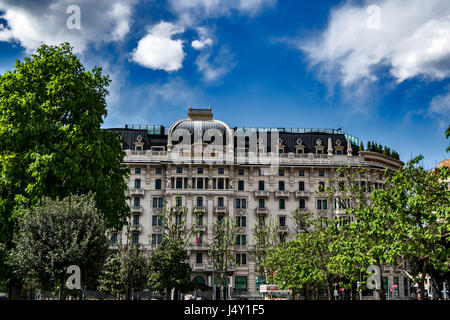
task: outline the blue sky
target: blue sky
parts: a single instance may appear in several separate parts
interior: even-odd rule
[[[99,64],[111,76],[112,82],[104,128],[122,127],[126,124],[161,124],[167,126],[186,115],[188,105],[199,107],[212,106],[214,117],[234,126],[338,128],[363,140],[374,140],[399,152],[402,160],[406,161],[419,153],[425,156],[424,166],[430,167],[449,156],[444,152],[449,143],[444,132],[450,121],[450,3],[446,0],[312,1],[238,0],[170,0],[164,1],[142,0],[70,0],[15,1],[0,0],[0,73],[12,69],[16,60],[32,53],[41,42],[52,44],[69,41],[87,68]],[[77,5],[80,15],[70,9],[70,5]],[[78,17],[80,24],[75,28]]]

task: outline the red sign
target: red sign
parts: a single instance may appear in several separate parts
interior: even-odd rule
[[[394,284],[393,287],[395,289],[397,289],[397,284]]]
[[[344,291],[345,289],[344,288],[340,288],[340,291]]]

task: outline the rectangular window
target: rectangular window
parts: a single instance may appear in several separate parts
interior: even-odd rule
[[[198,179],[197,182],[197,189],[203,189],[203,179]]]
[[[244,191],[244,181],[238,181],[238,190],[242,191],[243,189]]]
[[[162,197],[158,198],[158,206],[159,208],[163,208],[164,204],[164,199],[165,198]]]
[[[158,245],[162,243],[162,234],[158,234],[157,237],[157,241]]]
[[[297,154],[303,154],[303,149],[297,149]]]
[[[183,168],[181,167],[177,167],[176,170],[177,175],[178,174],[182,174],[183,172]]]
[[[197,197],[197,206],[199,207],[203,206],[203,197]]]
[[[241,205],[242,209],[246,209],[246,198],[242,198],[241,201]]]
[[[156,238],[157,235],[156,234],[152,234],[152,245],[155,245],[156,243],[156,242],[157,236]]]
[[[142,151],[142,146],[136,146],[136,150],[138,151]]]
[[[141,187],[141,180],[139,179],[135,179],[135,189],[140,189]]]
[[[317,209],[320,210],[327,210],[327,200],[323,200],[319,199],[317,201]]]
[[[299,191],[305,191],[305,185],[304,181],[299,181]]]
[[[162,187],[162,183],[161,179],[156,179],[155,182],[155,188],[156,190],[160,190]]]
[[[224,205],[224,198],[223,197],[219,197],[218,200],[218,207],[223,207]]]
[[[176,188],[178,189],[182,189],[182,179],[177,179],[176,182]]]
[[[218,189],[219,189],[223,190],[224,188],[224,182],[221,178],[219,181],[218,179]]]
[[[182,197],[176,197],[176,206],[180,207],[181,205],[182,207]]]
[[[265,199],[259,199],[259,208],[265,208]]]
[[[279,209],[285,209],[285,199],[279,199]]]
[[[247,258],[246,254],[241,254],[241,263],[242,265],[246,265],[247,263]]]
[[[236,198],[235,202],[236,204],[236,208],[240,208],[241,206],[241,202],[239,198]]]
[[[321,181],[320,183],[319,181],[318,191],[322,192],[325,191],[325,183]]]
[[[203,225],[203,215],[198,215],[196,218],[197,222],[197,226],[198,224],[199,226]]]
[[[112,244],[116,244],[117,242],[117,233],[113,233],[111,238],[111,242]]]
[[[241,235],[241,243],[242,245],[246,245],[246,235]]]
[[[140,207],[140,197],[134,197],[134,206],[136,207]]]
[[[299,199],[299,208],[304,209],[305,207],[305,199]]]
[[[259,181],[258,186],[258,190],[260,191],[264,191],[264,181]]]
[[[298,175],[302,177],[305,176],[304,170],[299,170],[298,174],[299,173]]]
[[[240,254],[236,254],[236,264],[238,267],[241,263],[241,258],[240,260],[241,256]]]
[[[240,239],[241,241],[241,239],[240,235],[237,235],[236,238],[236,245],[240,245],[241,243]]]
[[[241,217],[241,225],[242,227],[246,227],[246,217]]]
[[[404,296],[407,297],[409,294],[409,286],[408,279],[409,278],[405,277],[403,279]]]
[[[132,240],[134,244],[139,244],[139,235],[137,234],[133,234],[132,236]]]
[[[258,175],[261,176],[265,175],[264,174],[264,170],[263,169],[259,169],[258,171]]]
[[[160,175],[162,174],[162,168],[155,168],[155,174]]]
[[[245,276],[236,276],[235,279],[235,289],[238,290],[247,290],[247,277]]]
[[[135,174],[141,174],[141,168],[135,168]]]
[[[285,175],[285,171],[281,169],[280,169],[278,173],[279,176],[284,176]]]
[[[383,287],[385,294],[387,295],[389,294],[388,281],[388,277],[382,277]]]
[[[203,168],[197,168],[197,174],[203,174]]]
[[[244,169],[238,169],[238,175],[243,176],[244,174]]]
[[[323,150],[321,149],[317,149],[316,152],[316,154],[320,155],[323,154]]]
[[[224,168],[218,168],[218,174],[224,174]]]
[[[283,181],[279,181],[279,191],[284,191],[285,189],[285,182]]]
[[[319,170],[318,172],[318,176],[320,177],[324,177],[325,176],[325,172],[323,170]]]
[[[156,215],[152,215],[152,226],[157,226],[158,216]]]
[[[286,217],[279,217],[279,225],[282,226],[286,226]]]
[[[135,226],[139,225],[140,219],[139,220],[139,215],[134,215],[133,218],[133,225],[135,225]]]
[[[158,207],[158,198],[153,198],[153,206],[151,207],[156,208]]]
[[[203,257],[202,253],[197,253],[196,256],[196,263],[201,264],[202,262],[202,257]]]

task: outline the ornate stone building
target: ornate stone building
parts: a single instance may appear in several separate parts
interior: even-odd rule
[[[111,129],[121,134],[126,155],[125,163],[130,167],[129,193],[131,201],[133,240],[149,250],[156,248],[161,241],[163,232],[159,215],[166,201],[169,206],[186,205],[189,210],[187,225],[194,225],[196,233],[188,250],[192,264],[192,278],[208,287],[213,287],[213,265],[204,244],[211,238],[210,225],[225,216],[234,217],[239,227],[237,241],[234,251],[235,258],[239,263],[232,271],[229,291],[233,298],[258,298],[259,278],[249,254],[249,250],[253,244],[253,232],[256,224],[274,222],[278,227],[278,238],[282,241],[293,238],[296,232],[291,213],[297,209],[333,219],[347,217],[346,211],[337,199],[329,199],[325,194],[317,193],[318,187],[327,183],[328,179],[337,175],[336,170],[343,164],[355,167],[363,166],[369,170],[369,178],[365,183],[373,189],[383,187],[383,172],[387,167],[395,171],[403,165],[401,161],[370,151],[358,151],[359,140],[338,130],[328,129],[256,128],[229,127],[226,123],[213,119],[212,109],[189,109],[187,119],[177,121],[168,128],[161,126],[129,126],[119,129]],[[409,296],[409,285],[399,272],[384,270],[389,285],[398,281],[400,296]],[[199,224],[194,219],[194,209],[203,213]]]

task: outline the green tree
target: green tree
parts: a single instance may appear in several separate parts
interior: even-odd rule
[[[277,232],[276,226],[274,226],[271,221],[268,225],[258,224],[255,225],[253,233],[253,238],[254,246],[250,250],[250,256],[252,260],[255,264],[255,269],[258,274],[262,277],[264,283],[266,283],[269,272],[263,262],[267,255],[267,251],[268,249],[276,246],[277,242],[276,232]]]
[[[373,195],[373,209],[365,215],[360,215],[360,220],[368,223],[372,227],[377,225],[377,230],[385,243],[383,255],[397,255],[397,261],[388,261],[391,265],[395,262],[410,264],[412,272],[411,277],[418,285],[418,298],[423,300],[425,276],[433,269],[445,273],[450,271],[450,193],[446,181],[449,175],[449,171],[446,167],[429,172],[417,164],[423,159],[421,155],[412,160],[386,180],[387,189],[376,190]],[[366,227],[365,230],[373,230]]]
[[[207,243],[208,253],[212,258],[215,274],[219,280],[221,287],[221,296],[225,301],[226,293],[226,289],[228,285],[228,279],[231,274],[230,269],[235,266],[235,260],[233,254],[233,250],[236,243],[237,226],[235,220],[231,216],[217,221],[211,227],[213,238]]]
[[[102,74],[101,68],[96,67],[87,72],[72,50],[68,43],[57,46],[42,45],[32,56],[16,62],[15,69],[0,76],[0,177],[0,242],[6,245],[7,250],[12,250],[12,239],[21,206],[30,207],[38,202],[40,198],[47,196],[53,199],[66,197],[72,194],[84,194],[94,191],[97,208],[103,213],[107,227],[120,227],[126,220],[129,210],[125,200],[126,178],[129,170],[123,165],[124,153],[121,149],[118,134],[99,129],[107,114],[106,105],[107,87],[111,80]],[[16,285],[10,269],[0,273],[0,277],[11,280],[10,286]],[[4,261],[0,261],[0,269],[5,269]]]
[[[194,289],[193,284],[190,279],[191,268],[189,262],[189,258],[187,251],[193,232],[193,226],[187,226],[187,216],[188,210],[187,206],[174,206],[170,207],[166,204],[160,216],[164,232],[162,238],[162,242],[154,252],[152,252],[149,262],[150,272],[149,278],[151,287],[157,291],[166,293],[166,298],[169,299],[171,290],[174,289],[176,298],[179,292],[187,292]],[[194,212],[194,215],[198,220],[199,212]]]
[[[102,214],[95,207],[95,200],[92,194],[78,196],[74,195],[60,200],[52,200],[48,198],[44,198],[32,208],[24,210],[18,221],[18,232],[14,239],[15,248],[13,249],[10,262],[20,277],[25,279],[26,283],[37,285],[44,290],[52,290],[58,288],[60,299],[64,299],[67,266],[76,265],[81,268],[81,281],[83,289],[90,287],[95,289],[95,283],[106,257],[108,246],[108,242]]]
[[[151,288],[159,292],[165,292],[166,296],[166,299],[170,299],[170,294],[172,289],[175,289],[175,293],[179,292],[186,293],[196,288],[190,278],[191,268],[189,261],[189,257],[185,248],[179,240],[169,238],[165,238],[155,251],[152,252],[149,262],[149,283]],[[178,297],[176,293],[174,297]]]
[[[141,291],[147,286],[148,280],[148,269],[147,258],[143,250],[139,244],[136,244],[131,241],[126,241],[128,242],[124,245],[119,244],[117,248],[111,252],[106,261],[99,279],[99,284],[98,288],[100,291],[112,294],[126,294],[127,300],[134,299],[133,291]]]
[[[448,139],[450,136],[450,124],[446,131],[446,138]],[[450,152],[450,147],[449,145],[446,149],[446,152]]]

